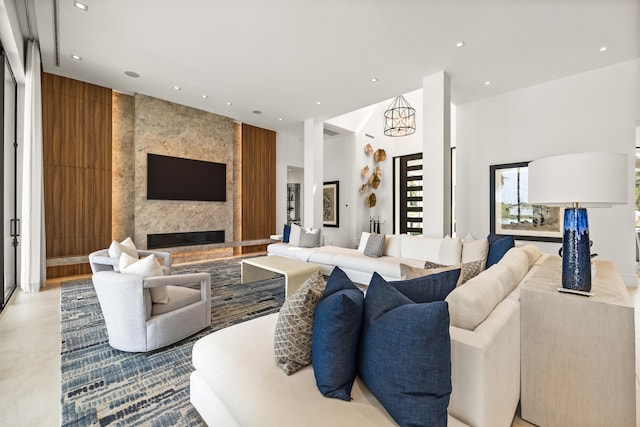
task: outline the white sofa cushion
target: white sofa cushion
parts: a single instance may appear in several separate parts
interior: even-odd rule
[[[377,272],[384,277],[400,278],[400,263],[403,262],[412,265],[408,260],[403,260],[398,258],[385,256],[377,258],[368,257],[363,254],[357,253],[352,253],[350,254],[342,254],[335,257],[335,264],[341,268],[346,269],[368,272]]]
[[[401,235],[390,234],[385,236],[385,242],[384,255],[388,256],[397,257],[401,257]]]
[[[541,253],[540,249],[536,246],[531,244],[527,244],[520,247],[527,255],[528,256],[529,266],[533,266],[540,257],[542,253]]]
[[[419,236],[405,235],[401,235],[401,258],[414,260],[439,262],[440,252],[440,248],[443,238],[431,238]]]
[[[277,314],[273,314],[229,327],[209,335],[197,341],[194,346],[192,362],[197,374],[219,398],[240,426],[301,426],[316,425],[337,426],[341,425],[364,426],[392,426],[396,424],[367,388],[361,379],[357,377],[352,389],[350,402],[334,399],[325,398],[316,387],[313,369],[310,365],[290,376],[285,375],[274,362],[272,347]],[[206,419],[210,426],[212,420]]]
[[[517,247],[513,247],[504,255],[498,263],[506,266],[511,272],[514,279],[515,283],[519,283],[529,270],[529,259],[525,251]]]
[[[495,264],[481,274],[471,279],[467,283],[456,288],[447,296],[446,300],[449,304],[451,325],[473,331],[514,288],[516,283],[511,272],[505,265]]]
[[[458,238],[451,238],[450,236],[446,236],[441,242],[439,250],[439,256],[438,261],[442,264],[448,265],[452,265],[457,264],[461,262],[463,246],[462,245],[462,241]]]

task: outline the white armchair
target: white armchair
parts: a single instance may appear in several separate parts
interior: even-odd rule
[[[118,271],[119,258],[111,257],[109,255],[108,249],[103,249],[91,253],[88,257],[92,272],[94,274],[100,271]],[[172,256],[169,252],[145,250],[136,249],[138,256],[141,258],[149,255],[153,255],[162,262],[161,264],[165,275],[170,275],[172,271]]]
[[[98,271],[92,278],[105,321],[111,346],[122,351],[133,352],[146,352],[172,344],[189,336],[211,325],[211,276],[207,273],[196,273],[151,277],[145,278],[137,275],[108,271]],[[152,304],[149,288],[166,285],[169,299],[167,304]],[[200,289],[192,289],[184,285],[199,284]]]

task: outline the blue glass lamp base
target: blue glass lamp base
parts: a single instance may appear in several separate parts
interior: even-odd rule
[[[562,284],[563,288],[588,292],[591,290],[591,267],[590,244],[588,228],[587,213],[586,208],[566,208],[564,214],[564,226],[562,256]]]

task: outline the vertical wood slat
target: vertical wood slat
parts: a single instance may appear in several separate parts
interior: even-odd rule
[[[86,83],[42,72],[43,161],[44,165],[45,218],[47,258],[84,255],[94,250],[107,247],[111,240],[111,90]],[[58,277],[67,273],[86,271],[86,267],[66,266],[46,269],[49,277]]]
[[[275,132],[243,124],[242,129],[242,225],[241,236],[242,240],[264,239],[275,233],[275,208],[276,202],[275,198],[276,146],[276,136]],[[242,253],[258,252],[266,250],[266,245],[243,247]]]

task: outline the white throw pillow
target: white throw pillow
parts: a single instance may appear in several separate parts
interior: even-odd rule
[[[300,246],[301,228],[299,225],[295,224],[291,224],[291,228],[289,240],[289,244],[292,245],[296,246]]]
[[[469,240],[468,238],[465,238],[463,243],[462,250],[462,263],[467,263],[475,261],[482,260],[486,261],[488,255],[489,247],[488,241],[486,238]]]
[[[439,249],[438,261],[442,264],[449,265],[459,264],[461,262],[462,252],[462,243],[460,239],[456,237],[452,238],[447,235],[442,240]]]
[[[365,248],[370,235],[370,233],[368,232],[362,232],[358,248],[358,252],[364,253]]]
[[[139,258],[136,247],[131,238],[127,237],[126,239],[119,243],[114,240],[111,244],[108,250],[109,257],[116,258],[120,258],[121,253],[126,253],[135,259]]]
[[[121,273],[129,274],[133,274],[144,277],[164,276],[162,267],[153,254],[138,260],[132,257],[126,253],[122,253],[119,262],[119,266]],[[165,286],[149,288],[152,302],[155,303],[166,304],[169,300],[167,290]]]

